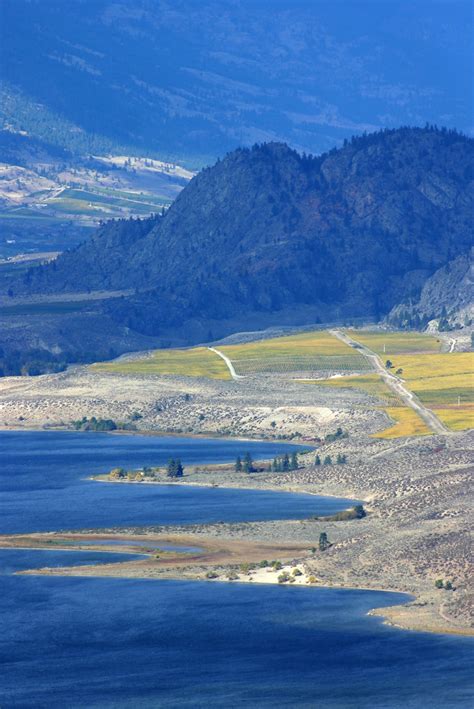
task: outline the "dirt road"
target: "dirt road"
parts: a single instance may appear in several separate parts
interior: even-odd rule
[[[216,354],[222,358],[226,364],[233,379],[235,380],[244,379],[245,377],[237,374],[231,361],[226,355],[217,349],[212,347],[208,347],[208,349]]]
[[[450,432],[431,410],[426,408],[413,392],[406,388],[402,380],[398,377],[386,369],[379,357],[376,353],[339,330],[330,330],[331,334],[343,342],[353,347],[356,345],[361,353],[369,359],[385,382],[400,398],[405,404],[413,409],[423,420],[432,431],[437,434],[448,434]]]

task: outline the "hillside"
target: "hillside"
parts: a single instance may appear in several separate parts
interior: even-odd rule
[[[13,298],[44,294],[65,294],[98,291],[127,291],[120,297],[96,303],[94,311],[135,333],[178,343],[191,343],[219,337],[238,330],[281,324],[295,324],[356,318],[380,319],[398,303],[419,297],[424,283],[435,271],[470,248],[473,195],[471,176],[474,140],[446,130],[401,128],[354,139],[342,148],[316,158],[302,156],[282,144],[266,144],[232,152],[213,167],[205,169],[188,184],[165,215],[144,220],[116,221],[103,225],[90,240],[46,266],[33,269],[10,291]]]
[[[431,328],[443,330],[455,329],[465,326],[470,326],[474,320],[474,276],[473,272],[474,250],[471,250],[447,263],[428,278],[423,287],[419,299],[397,305],[388,315],[387,321],[396,327],[424,327],[429,323]]]
[[[192,176],[190,172],[177,165],[142,157],[122,155],[82,155],[61,149],[50,143],[6,130],[0,130],[0,258],[41,251],[62,251],[84,241],[88,233],[102,221],[115,217],[147,216],[166,208]],[[0,269],[0,281],[3,274]]]
[[[437,3],[379,3],[354,0],[350,3],[326,2],[267,0],[133,0],[68,0],[66,13],[63,0],[1,0],[0,15],[2,49],[0,69],[2,84],[0,119],[4,126],[53,143],[83,155],[112,153],[147,155],[200,167],[237,146],[264,141],[283,141],[302,151],[320,152],[338,144],[349,135],[410,122],[421,124],[427,120],[467,130],[471,127],[472,88],[467,70],[471,52],[470,9],[468,3]]]

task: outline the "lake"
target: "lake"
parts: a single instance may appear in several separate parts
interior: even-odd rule
[[[334,513],[356,502],[344,499],[281,492],[183,486],[179,485],[111,484],[87,480],[88,476],[108,472],[112,467],[138,468],[142,466],[164,464],[172,457],[180,457],[184,464],[211,463],[233,461],[240,454],[250,451],[254,459],[263,459],[294,450],[305,450],[300,446],[270,442],[251,442],[92,433],[0,431],[0,533],[16,533],[125,526],[187,524],[297,518]],[[244,482],[247,474],[241,473]]]
[[[88,708],[235,707],[342,709],[464,709],[473,706],[472,672],[474,644],[471,638],[401,631],[384,625],[379,618],[367,616],[368,609],[402,602],[408,598],[401,594],[350,590],[185,581],[15,576],[14,571],[31,568],[117,561],[138,556],[105,552],[12,549],[0,551],[0,707]],[[165,486],[101,484],[85,479],[88,475],[105,472],[114,466],[135,467],[166,462],[169,457],[181,457],[184,463],[225,462],[250,449],[254,458],[273,456],[293,448],[281,444],[54,432],[1,432],[0,437],[0,529],[2,533],[123,525],[164,524],[301,517],[329,513],[348,506],[349,501],[286,493]]]

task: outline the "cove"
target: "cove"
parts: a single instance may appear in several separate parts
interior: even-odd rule
[[[330,514],[357,503],[351,500],[281,492],[218,488],[190,487],[176,485],[116,484],[102,483],[86,479],[91,475],[107,472],[113,467],[139,468],[144,465],[163,464],[173,457],[180,457],[185,465],[231,461],[248,450],[254,458],[268,458],[303,447],[273,442],[239,441],[66,432],[0,431],[0,533],[16,533],[156,525],[192,524],[300,518]]]
[[[343,709],[427,709],[463,709],[472,706],[472,639],[402,631],[382,625],[380,619],[366,615],[370,608],[404,602],[403,594],[332,589],[237,585],[221,583],[80,578],[3,576],[0,600],[0,706],[109,708],[228,707],[232,706]],[[0,563],[16,554],[23,555],[18,564],[44,564],[44,555],[58,552],[0,551]],[[69,552],[72,564],[78,552]]]

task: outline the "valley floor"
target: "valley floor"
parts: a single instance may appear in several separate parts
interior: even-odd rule
[[[471,516],[469,495],[472,477],[474,438],[472,431],[386,440],[371,435],[387,426],[389,420],[375,398],[356,390],[342,390],[267,377],[237,381],[227,381],[151,376],[129,376],[97,372],[80,367],[61,374],[26,379],[14,378],[0,380],[0,419],[2,427],[62,427],[85,415],[128,421],[139,411],[136,428],[156,434],[168,432],[246,437],[272,437],[293,436],[295,441],[318,444],[320,458],[345,454],[348,463],[314,466],[314,452],[301,456],[302,468],[293,472],[244,474],[217,466],[188,470],[180,483],[294,491],[361,499],[368,513],[364,519],[337,522],[320,519],[184,526],[100,530],[100,534],[127,540],[123,547],[113,546],[116,551],[130,548],[138,537],[157,544],[167,538],[203,547],[202,554],[180,557],[151,555],[133,562],[43,572],[160,578],[167,577],[206,578],[210,571],[217,582],[234,574],[241,581],[277,580],[277,573],[250,570],[240,565],[278,558],[289,571],[296,567],[303,573],[296,580],[307,583],[312,575],[318,585],[395,590],[413,594],[416,599],[406,605],[380,611],[391,623],[410,629],[468,633],[472,627],[472,573],[469,532]],[[34,539],[3,537],[0,545],[40,546],[46,542],[43,534]],[[332,442],[316,442],[340,426],[349,436]],[[319,535],[325,531],[332,545],[324,552],[317,551]],[[455,590],[436,590],[435,580],[450,581]],[[58,547],[62,535],[47,535]],[[99,535],[99,530],[81,530],[85,535]]]

